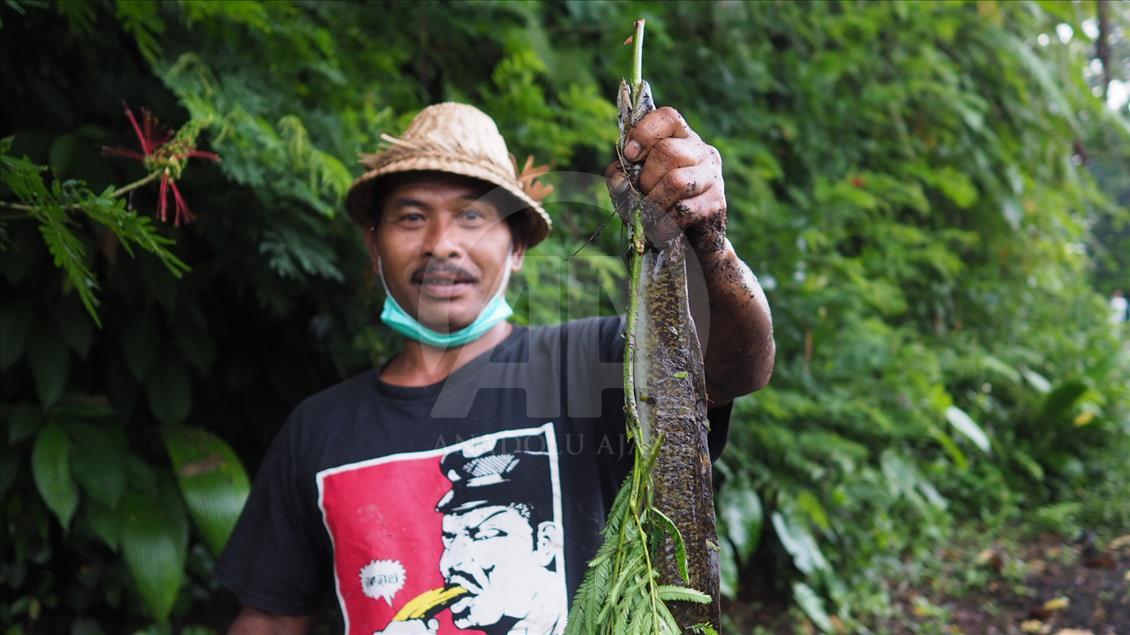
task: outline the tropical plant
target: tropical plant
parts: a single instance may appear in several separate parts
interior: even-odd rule
[[[622,27],[641,15],[649,20],[649,80],[725,158],[730,240],[759,276],[774,310],[779,362],[770,388],[737,402],[717,481],[724,592],[734,606],[780,593],[819,629],[864,632],[888,609],[889,579],[948,535],[955,522],[989,521],[1065,502],[1096,482],[1116,492],[1111,470],[1130,445],[1130,361],[1089,274],[1107,291],[1118,283],[1118,243],[1127,215],[1119,184],[1130,114],[1108,108],[1082,73],[1096,47],[1085,26],[1097,13],[1092,2],[768,3],[528,3],[140,2],[12,2],[0,6],[0,137],[5,138],[0,217],[0,422],[0,491],[4,505],[1,625],[13,632],[119,632],[157,622],[219,628],[232,609],[210,578],[211,560],[278,425],[298,399],[387,357],[395,342],[375,324],[378,290],[357,231],[340,210],[357,154],[375,149],[380,132],[400,130],[424,104],[446,99],[471,101],[493,115],[515,154],[553,164],[555,236],[538,248],[512,290],[519,320],[542,324],[622,307],[621,233],[611,216],[600,174],[613,155],[615,88],[629,62]],[[222,162],[191,161],[175,182],[197,221],[180,227],[148,220],[159,211],[160,184],[149,167],[100,155],[102,146],[129,147],[136,135],[122,113],[122,100],[181,124]],[[1107,22],[1113,45],[1126,39],[1127,7],[1109,3]],[[1077,522],[1126,519],[1113,510],[1078,510]],[[1125,69],[1111,62],[1108,77],[1126,81]],[[145,177],[157,180],[114,195]]]

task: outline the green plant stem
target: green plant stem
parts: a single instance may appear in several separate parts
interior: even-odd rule
[[[635,22],[635,32],[633,38],[633,63],[631,79],[631,84],[634,96],[638,96],[641,89],[641,84],[643,80],[642,73],[642,54],[645,20],[642,17]]]
[[[646,441],[643,437],[639,411],[636,401],[635,372],[634,360],[637,347],[636,336],[636,328],[638,321],[638,311],[637,302],[639,295],[639,280],[642,263],[642,250],[636,249],[635,236],[637,230],[634,217],[640,216],[636,209],[633,213],[632,238],[632,246],[629,258],[629,302],[626,314],[626,341],[624,371],[625,399],[625,407],[627,418],[627,428],[630,436],[642,446]]]
[[[658,615],[658,609],[656,605],[657,593],[655,586],[655,576],[649,574],[647,584],[648,584],[651,608],[653,615]],[[646,546],[648,537],[638,514],[633,514],[633,518],[642,541]],[[654,573],[654,568],[651,559],[650,549],[645,548],[643,551],[647,570]]]
[[[146,185],[152,182],[158,178],[164,173],[164,168],[153,172],[142,178],[119,188],[110,194],[110,198],[118,198],[130,192]],[[4,201],[0,201],[0,207],[29,212],[34,212],[39,206]],[[81,203],[75,203],[62,208],[65,209],[79,209],[84,205]],[[24,218],[30,215],[20,214],[18,215],[7,215],[3,217],[7,219],[14,218]]]
[[[646,443],[638,409],[635,381],[635,366],[634,361],[637,349],[636,328],[638,321],[638,305],[640,290],[640,275],[645,244],[641,210],[638,204],[631,209],[631,241],[632,245],[629,261],[629,295],[626,319],[626,342],[624,372],[625,404],[628,431],[640,446],[638,451],[646,451]],[[633,38],[633,66],[631,78],[632,104],[636,103],[642,89],[642,48],[645,21],[641,18],[634,23],[636,29]],[[619,148],[621,158],[623,148]]]

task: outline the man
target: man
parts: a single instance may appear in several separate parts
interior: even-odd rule
[[[567,611],[563,570],[558,562],[561,545],[559,526],[553,506],[543,503],[554,500],[552,492],[537,490],[550,484],[549,461],[545,452],[531,452],[513,448],[493,447],[485,454],[465,449],[449,453],[442,461],[441,470],[453,480],[453,488],[438,502],[437,511],[444,514],[442,535],[444,548],[439,564],[446,584],[459,586],[469,592],[450,605],[454,624],[460,629],[477,629],[489,633],[535,632],[558,633],[563,631]]]
[[[630,469],[631,457],[608,439],[623,436],[622,318],[585,319],[533,330],[512,326],[505,294],[510,275],[520,270],[527,252],[548,234],[552,222],[538,200],[544,191],[529,172],[518,173],[492,120],[471,106],[448,103],[425,108],[400,138],[384,136],[390,147],[364,160],[370,170],[351,188],[346,207],[364,228],[373,266],[388,291],[381,320],[404,337],[402,350],[375,373],[367,372],[307,399],[295,410],[269,452],[243,514],[217,567],[217,578],[236,593],[245,607],[232,626],[232,633],[304,633],[324,591],[334,587],[348,632],[458,632],[466,626],[500,632],[556,632],[561,623],[516,626],[535,609],[488,599],[488,577],[530,564],[528,550],[481,550],[469,538],[529,531],[530,552],[553,568],[538,596],[570,599],[600,541],[599,532],[615,492]],[[774,351],[768,307],[759,285],[725,238],[726,208],[719,154],[696,135],[676,111],[665,107],[647,115],[633,131],[624,155],[641,163],[640,188],[684,232],[697,258],[708,307],[696,307],[696,321],[709,317],[712,336],[704,347],[712,455],[724,444],[731,400],[764,386],[771,372]],[[517,480],[528,499],[525,505],[490,505],[487,497],[473,499],[467,516],[437,513],[427,502],[471,491],[443,473],[443,460],[455,452],[517,438],[536,440],[549,468]],[[420,616],[414,599],[440,588],[449,593],[452,580],[469,592],[444,612]],[[509,522],[522,511],[554,509],[551,521],[521,524],[478,526],[484,513]],[[624,176],[616,162],[607,170],[610,192],[623,192]],[[506,478],[488,469],[486,483]]]

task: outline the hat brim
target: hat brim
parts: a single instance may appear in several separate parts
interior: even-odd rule
[[[359,225],[370,226],[377,193],[377,187],[382,177],[403,173],[435,171],[478,179],[503,190],[514,199],[514,208],[501,210],[504,216],[516,213],[525,215],[528,227],[529,248],[547,238],[552,226],[552,221],[540,203],[511,182],[501,177],[496,172],[481,165],[445,154],[435,153],[417,153],[412,156],[394,160],[369,171],[358,178],[347,193],[345,204],[348,213]]]

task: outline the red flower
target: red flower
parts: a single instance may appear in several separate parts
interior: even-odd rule
[[[865,186],[865,182],[864,178],[858,176],[854,176],[850,182],[852,186],[858,188],[862,188]]]
[[[117,156],[142,162],[149,172],[161,172],[157,214],[162,222],[167,222],[168,194],[171,189],[173,197],[175,226],[191,222],[195,219],[174,181],[182,174],[185,164],[189,158],[200,158],[219,162],[220,158],[216,153],[195,149],[195,133],[177,136],[170,129],[162,128],[153,114],[146,109],[142,109],[142,124],[140,125],[128,105],[123,102],[125,113],[135,131],[141,147],[141,153],[123,148],[102,147],[102,154],[109,156]]]

